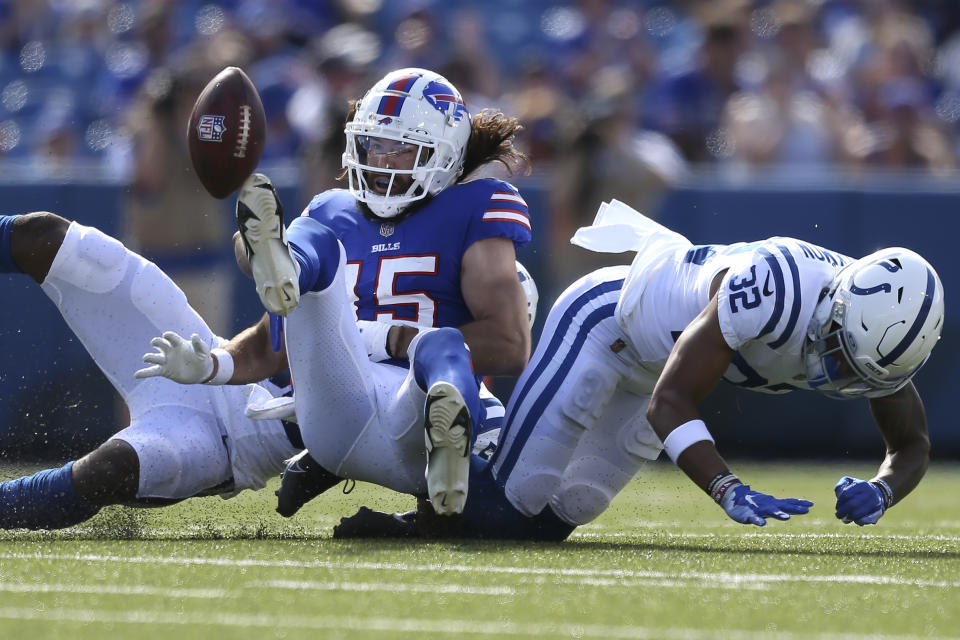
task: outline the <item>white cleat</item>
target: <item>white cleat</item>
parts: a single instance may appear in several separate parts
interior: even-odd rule
[[[469,452],[471,439],[472,421],[462,395],[451,383],[437,382],[429,388],[426,403],[425,438],[428,457],[426,475],[428,494],[434,509],[439,515],[450,515],[462,512],[466,501],[469,475]]]
[[[236,210],[237,223],[248,257],[259,297],[268,311],[285,316],[298,306],[300,294],[299,290],[298,265],[291,255],[284,228],[282,206],[274,188],[268,177],[259,173],[254,173],[244,182],[239,194]]]

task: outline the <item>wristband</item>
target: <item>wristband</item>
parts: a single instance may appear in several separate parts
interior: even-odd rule
[[[738,486],[743,485],[739,478],[729,471],[725,471],[718,474],[711,480],[706,489],[707,492],[714,501],[719,504],[722,502],[723,498],[729,490]]]
[[[675,463],[680,454],[689,447],[694,444],[701,441],[707,441],[715,443],[705,424],[701,419],[695,419],[682,424],[671,431],[663,441],[664,449],[671,460]]]
[[[393,325],[386,323],[374,321],[358,320],[357,325],[360,330],[369,359],[375,362],[380,362],[391,358],[387,348],[387,342],[389,331]]]
[[[890,507],[893,501],[893,494],[892,489],[885,480],[878,478],[870,481],[870,483],[879,488],[883,496],[885,502],[884,507],[885,509]]]
[[[213,385],[222,385],[227,384],[234,374],[234,361],[230,353],[221,348],[216,348],[211,351],[211,355],[214,359],[216,372],[212,377],[204,382],[204,384]]]

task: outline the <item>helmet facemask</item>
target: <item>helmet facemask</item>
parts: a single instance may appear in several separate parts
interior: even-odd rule
[[[438,193],[455,182],[462,170],[466,146],[470,132],[470,117],[458,94],[440,75],[421,69],[405,69],[391,73],[375,85],[356,106],[355,116],[345,127],[346,143],[342,166],[347,169],[350,192],[378,217],[391,218],[400,214],[413,203]],[[394,150],[373,155],[375,146]],[[393,152],[395,165],[387,158]],[[395,152],[410,146],[400,154]]]
[[[943,289],[934,271],[920,256],[908,250],[896,248],[874,253],[845,267],[822,294],[809,325],[802,353],[807,382],[814,389],[836,398],[875,397],[889,395],[904,387],[926,362],[940,335],[943,315]]]

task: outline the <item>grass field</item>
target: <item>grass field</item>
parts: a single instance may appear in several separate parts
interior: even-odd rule
[[[933,466],[919,489],[874,527],[844,526],[833,517],[833,483],[844,473],[868,478],[873,469],[860,465],[736,465],[742,476],[757,488],[783,496],[806,497],[817,503],[809,515],[759,528],[734,524],[669,463],[650,464],[602,517],[561,544],[449,542],[339,541],[330,539],[331,526],[362,504],[382,509],[407,509],[413,500],[369,485],[358,485],[350,495],[330,492],[289,521],[273,513],[273,492],[247,493],[230,501],[208,498],[156,510],[109,509],[82,527],[55,533],[0,532],[0,638],[147,639],[389,638],[462,637],[542,638],[821,639],[846,640],[960,637],[960,466]],[[0,478],[12,477],[18,470],[0,467]]]

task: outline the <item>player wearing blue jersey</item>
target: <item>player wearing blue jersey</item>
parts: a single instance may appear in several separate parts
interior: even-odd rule
[[[803,388],[840,398],[867,398],[888,452],[876,475],[870,481],[844,476],[836,485],[836,516],[845,523],[872,524],[919,483],[928,464],[929,444],[923,404],[910,379],[926,361],[939,338],[943,322],[943,288],[933,268],[915,252],[900,248],[887,249],[856,260],[793,238],[772,238],[761,242],[699,246],[617,202],[602,207],[594,226],[579,230],[573,242],[593,250],[638,252],[631,266],[604,268],[577,281],[561,295],[548,316],[539,345],[512,395],[498,447],[489,463],[474,459],[471,489],[458,534],[465,536],[558,539],[597,517],[647,460],[656,459],[662,449],[737,522],[763,526],[768,518],[784,519],[809,511],[810,501],[774,498],[740,482],[721,458],[696,406],[721,379],[756,391],[780,393]],[[368,535],[376,532],[376,517],[345,519],[337,535]]]
[[[239,386],[222,386],[214,374],[214,356],[227,342],[214,334],[189,306],[178,286],[152,264],[99,231],[42,211],[19,216],[0,216],[0,272],[29,274],[52,300],[72,330],[126,402],[132,422],[91,453],[61,467],[0,483],[0,528],[54,529],[75,525],[95,515],[104,505],[160,506],[196,496],[219,494],[226,499],[245,489],[257,489],[283,469],[285,461],[303,449],[300,433],[288,405],[290,388],[267,380]],[[477,449],[479,453],[502,424],[503,405],[487,391],[481,395],[485,416]],[[184,341],[172,330],[152,342],[158,350],[143,357],[150,366],[134,373],[148,340],[164,327],[193,337]],[[528,276],[518,262],[518,273]],[[267,343],[261,349],[272,354]]]
[[[268,177],[255,173],[241,189],[237,209],[242,251],[266,309],[283,317],[286,353],[265,357],[249,344],[262,344],[271,331],[267,319],[225,349],[232,357],[216,361],[230,373],[216,376],[238,383],[272,370],[278,358],[287,361],[297,389],[295,407],[308,450],[288,465],[279,494],[279,512],[291,516],[303,503],[344,477],[374,482],[403,492],[428,495],[438,513],[459,513],[466,497],[470,445],[481,414],[475,375],[517,375],[531,350],[525,298],[515,271],[515,250],[530,241],[531,227],[525,201],[511,184],[495,179],[465,179],[485,162],[525,160],[510,144],[519,127],[515,119],[485,111],[472,119],[456,89],[442,77],[424,69],[401,69],[385,76],[356,104],[347,123],[344,162],[350,188],[318,194],[286,230],[282,225],[282,208]],[[411,341],[398,339],[406,334],[388,329],[397,323],[424,327]]]

